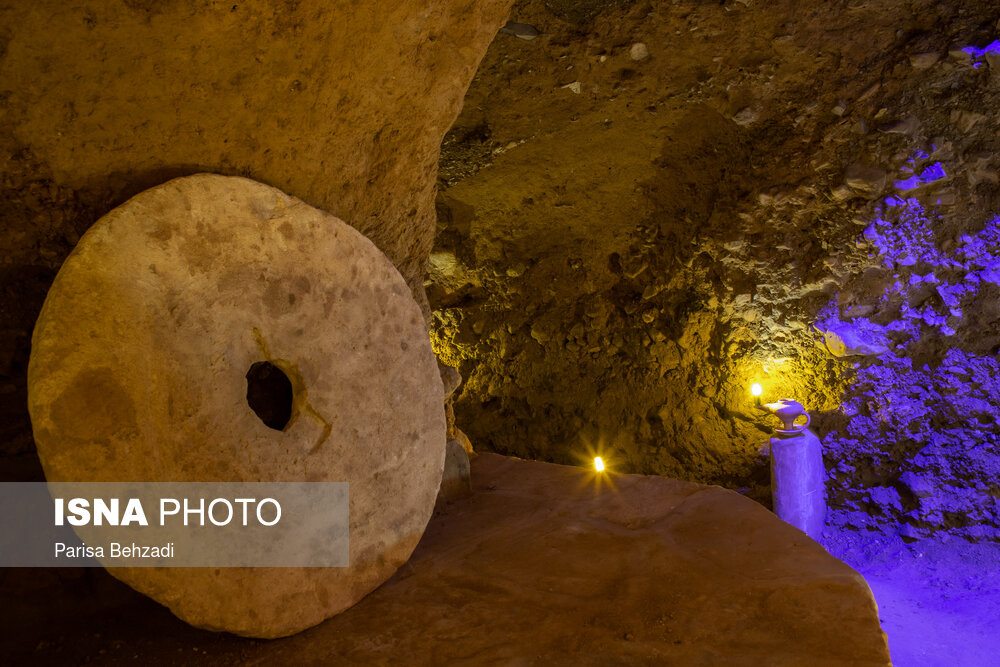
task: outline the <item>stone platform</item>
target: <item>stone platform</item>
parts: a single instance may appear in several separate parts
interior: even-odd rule
[[[411,559],[393,578],[348,611],[298,635],[280,640],[256,641],[191,629],[152,602],[124,590],[120,605],[52,624],[48,637],[4,654],[37,662],[81,662],[89,657],[105,664],[398,664],[607,665],[831,665],[889,665],[889,655],[874,603],[865,580],[823,548],[758,505],[733,492],[656,477],[592,473],[588,470],[482,454],[472,462],[474,494],[439,508]]]

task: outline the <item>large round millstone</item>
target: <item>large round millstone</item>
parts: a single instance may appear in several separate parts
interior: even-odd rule
[[[410,556],[431,514],[442,473],[446,442],[442,384],[420,310],[394,266],[369,240],[343,222],[273,188],[247,179],[202,174],[174,180],[144,192],[104,216],[87,232],[62,267],[46,299],[34,331],[29,369],[29,407],[39,454],[49,481],[345,481],[350,483],[350,567],[338,568],[113,568],[111,574],[162,603],[194,626],[272,638],[297,632],[347,608],[383,582]]]

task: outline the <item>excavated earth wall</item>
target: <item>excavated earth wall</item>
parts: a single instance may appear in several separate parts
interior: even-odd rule
[[[995,539],[1000,529],[1000,424],[1000,305],[1000,134],[1000,8],[989,2],[653,2],[580,3],[523,0],[511,16],[541,33],[529,41],[503,31],[488,50],[441,156],[438,233],[429,283],[438,353],[467,379],[455,403],[457,422],[479,449],[576,464],[600,452],[613,469],[721,484],[768,503],[769,468],[757,451],[766,437],[766,421],[753,407],[748,385],[761,381],[765,400],[791,396],[807,405],[825,448],[832,523],[854,529],[899,531],[909,539],[946,529],[969,539]]]

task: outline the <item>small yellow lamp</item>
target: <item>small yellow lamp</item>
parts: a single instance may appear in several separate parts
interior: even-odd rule
[[[602,457],[598,456],[594,458],[594,467],[597,472],[602,472],[605,470],[605,466]]]
[[[752,384],[750,389],[751,393],[755,398],[755,404],[760,407],[761,403],[762,387],[760,383],[756,382]]]

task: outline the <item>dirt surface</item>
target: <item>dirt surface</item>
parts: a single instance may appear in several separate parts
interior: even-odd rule
[[[474,495],[439,509],[409,563],[386,584],[346,612],[310,630],[287,639],[262,642],[193,630],[146,599],[111,588],[104,572],[87,573],[97,597],[73,601],[70,586],[49,600],[25,599],[5,609],[4,655],[14,662],[38,664],[217,664],[511,664],[844,665],[888,665],[888,655],[868,588],[856,573],[768,511],[732,492],[655,477],[595,474],[583,469],[484,455],[473,461]],[[47,609],[47,624],[31,618]]]
[[[789,396],[804,402],[825,445],[837,525],[904,532],[912,538],[947,529],[980,540],[1000,529],[995,473],[1000,465],[1000,386],[988,378],[996,372],[998,275],[990,266],[1000,254],[992,219],[999,213],[1000,54],[984,49],[998,36],[999,7],[989,2],[826,2],[650,2],[610,3],[586,18],[535,0],[517,2],[511,16],[542,33],[530,42],[502,32],[487,53],[442,152],[438,234],[428,288],[435,311],[435,341],[440,357],[461,369],[465,382],[455,403],[457,422],[477,448],[569,464],[597,450],[618,470],[723,484],[767,504],[768,464],[757,452],[767,432],[747,389],[761,381],[765,400]]]
[[[850,534],[839,534],[824,542],[830,552],[846,560],[866,578],[875,596],[883,629],[887,632],[893,664],[899,667],[940,667],[946,665],[961,665],[971,667],[992,667],[1000,654],[1000,572],[1000,545],[993,542],[970,544],[963,539],[945,535],[909,543],[892,536],[860,540]]]

